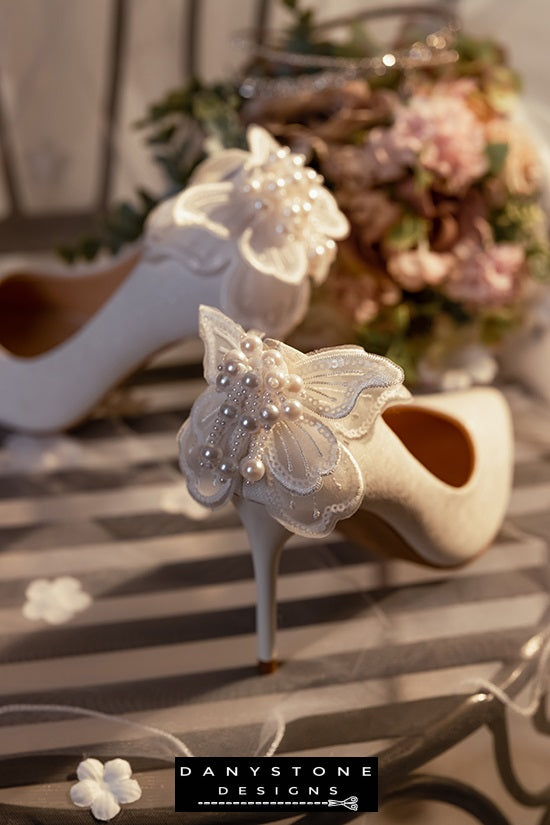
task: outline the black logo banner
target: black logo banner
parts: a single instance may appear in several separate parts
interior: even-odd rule
[[[211,757],[178,757],[175,761],[175,811],[180,812],[221,811],[279,811],[292,813],[344,809],[362,812],[378,811],[378,762],[376,757]]]

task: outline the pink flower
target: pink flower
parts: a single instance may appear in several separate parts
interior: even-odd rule
[[[397,180],[403,175],[407,165],[414,163],[415,155],[397,141],[394,127],[388,128],[373,128],[369,134],[363,152],[363,163],[370,171],[373,181],[377,184],[385,183]]]
[[[440,283],[447,277],[453,264],[454,259],[451,254],[441,254],[430,251],[425,245],[420,247],[395,254],[389,258],[387,266],[389,272],[399,284],[403,288],[410,291],[417,291],[428,285],[436,285]]]
[[[489,245],[482,247],[473,239],[468,239],[456,245],[453,251],[456,257],[456,263],[445,286],[445,290],[452,299],[479,306],[494,307],[503,306],[517,297],[525,271],[525,256],[523,248],[516,244],[504,243]]]
[[[455,95],[451,94],[452,84],[435,85],[430,94],[418,93],[411,98],[407,105],[397,105],[394,123],[388,130],[372,130],[369,139],[372,151],[388,169],[383,173],[395,176],[396,167],[415,166],[418,162],[426,170],[437,176],[445,191],[451,194],[461,193],[488,170],[488,161],[485,153],[486,143],[483,126],[465,100],[462,86]]]

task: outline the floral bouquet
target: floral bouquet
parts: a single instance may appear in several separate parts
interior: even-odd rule
[[[199,84],[172,94],[151,109],[143,125],[155,127],[150,139],[177,186],[185,182],[197,163],[219,147],[242,146],[246,124],[262,124],[278,141],[305,155],[306,163],[321,174],[350,223],[350,235],[338,243],[333,263],[324,282],[314,286],[306,316],[291,337],[301,349],[352,342],[391,358],[405,368],[408,383],[452,389],[493,380],[496,370],[494,355],[506,333],[521,325],[524,302],[536,284],[550,276],[550,257],[546,216],[541,205],[542,174],[534,142],[516,115],[518,79],[507,66],[502,49],[491,41],[478,41],[461,34],[453,23],[426,36],[418,35],[416,15],[403,13],[402,25],[391,47],[377,45],[357,18],[351,22],[348,40],[327,40],[327,26],[317,27],[311,11],[302,9],[297,0],[285,0],[294,22],[271,48],[259,47],[240,78],[233,85],[206,87]]]

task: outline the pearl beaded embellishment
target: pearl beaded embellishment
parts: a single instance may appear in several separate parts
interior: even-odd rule
[[[245,482],[251,484],[259,481],[264,477],[266,469],[263,459],[263,446],[268,433],[280,421],[295,422],[302,419],[304,412],[301,398],[304,392],[302,379],[299,375],[290,373],[281,352],[276,348],[275,342],[264,342],[260,336],[254,333],[249,333],[241,337],[239,349],[227,350],[217,368],[216,388],[220,396],[220,404],[206,442],[199,447],[200,455],[199,466],[219,471],[218,483],[222,484],[239,474]]]
[[[305,240],[308,236],[307,227],[315,202],[319,197],[325,179],[313,169],[305,166],[305,159],[303,155],[291,153],[289,147],[281,147],[269,153],[267,159],[262,163],[253,166],[251,170],[243,169],[240,173],[240,181],[237,185],[243,195],[248,198],[255,212],[264,212],[273,220],[274,232],[291,240],[298,238]],[[334,240],[319,234],[307,244],[308,259],[323,259],[326,255],[331,263],[336,247]]]
[[[305,355],[280,342],[245,330],[217,309],[202,306],[199,315],[199,331],[205,346],[204,371],[208,386],[195,401],[188,418],[178,434],[180,462],[191,496],[205,507],[218,507],[235,495],[265,504],[268,514],[293,531],[305,535],[327,535],[337,521],[354,513],[362,499],[363,477],[349,445],[371,431],[377,416],[393,396],[402,397],[403,372],[388,360],[354,347],[331,348]]]

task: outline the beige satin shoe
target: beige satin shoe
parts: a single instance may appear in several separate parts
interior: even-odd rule
[[[371,355],[356,347],[339,347],[304,355],[280,342],[248,333],[217,311],[202,307],[200,329],[205,345],[205,375],[209,386],[199,398],[179,435],[181,466],[193,498],[206,506],[217,506],[232,498],[249,536],[257,585],[258,660],[263,673],[276,667],[276,576],[281,550],[292,533],[311,537],[328,535],[336,526],[355,540],[376,551],[440,567],[451,567],[470,561],[489,546],[504,519],[511,485],[513,452],[511,424],[507,404],[498,390],[483,388],[412,399],[402,385],[403,371],[387,359]]]

